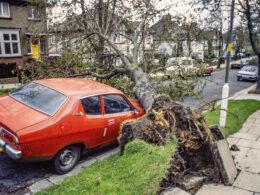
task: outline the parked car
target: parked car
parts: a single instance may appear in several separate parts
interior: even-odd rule
[[[116,141],[119,134],[120,123],[125,120],[134,119],[142,116],[144,111],[140,104],[128,98],[120,91],[104,84],[88,80],[78,79],[66,79],[61,78],[41,80],[32,82],[6,95],[0,97],[0,151],[3,152],[11,158],[18,161],[40,161],[51,160],[53,166],[57,173],[62,174],[72,170],[80,158],[81,154],[86,150],[109,144]]]
[[[247,65],[247,61],[244,57],[244,59],[241,59],[236,62],[232,63],[231,65],[231,69],[240,69],[244,66]]]
[[[243,66],[243,67],[237,74],[237,80],[250,80],[255,81],[259,79],[258,76],[258,67],[254,65],[245,65],[247,66]]]
[[[212,66],[208,65],[207,64],[204,68],[204,72],[203,70],[204,74],[205,75],[211,75],[214,70],[214,68]]]

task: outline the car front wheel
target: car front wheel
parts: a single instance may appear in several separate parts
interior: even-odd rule
[[[75,166],[79,160],[81,155],[81,150],[79,146],[70,146],[61,150],[54,158],[52,162],[53,167],[55,171],[59,174],[64,174],[72,170]]]

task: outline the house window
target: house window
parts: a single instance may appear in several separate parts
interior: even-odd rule
[[[10,10],[9,3],[7,2],[0,2],[0,17],[3,17],[10,18]]]
[[[40,40],[40,50],[41,54],[45,54],[46,53],[46,49],[44,48],[46,48],[45,39],[43,38],[41,39]]]
[[[15,30],[0,30],[0,56],[20,56],[21,54],[20,48],[19,31]]]
[[[114,34],[112,39],[114,43],[123,43],[125,40],[123,35],[119,34]]]
[[[32,45],[32,40],[30,35],[27,35],[26,38],[26,42],[27,54],[30,55],[31,55],[32,51],[32,47],[31,49]]]
[[[28,19],[33,20],[39,20],[40,19],[40,15],[39,8],[36,6],[28,6]]]

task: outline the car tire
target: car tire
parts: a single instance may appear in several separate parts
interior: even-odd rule
[[[76,165],[80,158],[81,154],[81,148],[78,146],[77,146],[73,145],[75,146],[70,146],[63,149],[59,151],[52,161],[52,165],[55,172],[59,174],[64,174],[72,170]]]
[[[240,81],[242,79],[238,77],[237,76],[237,81]]]

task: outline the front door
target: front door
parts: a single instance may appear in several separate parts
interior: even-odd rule
[[[106,125],[106,129],[104,133],[104,143],[106,143],[111,142],[116,140],[119,134],[120,126],[123,121],[132,118],[132,114],[133,116],[134,114],[133,110],[130,104],[120,95],[103,95],[104,113],[104,117]]]
[[[81,115],[83,116],[79,117],[83,120],[79,121],[78,121],[82,133],[82,137],[86,142],[89,148],[92,148],[100,145],[103,144],[103,138],[105,127],[105,121],[104,116],[102,112],[101,105],[101,100],[100,96],[90,96],[92,97],[87,97],[80,100],[82,111],[76,114]]]

